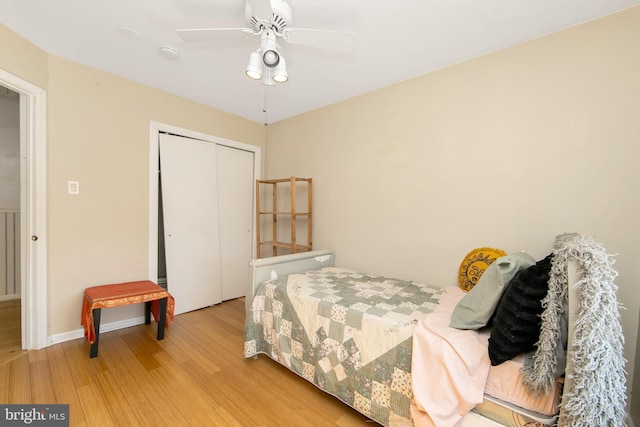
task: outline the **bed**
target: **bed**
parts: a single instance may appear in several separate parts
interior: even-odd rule
[[[489,332],[458,330],[448,327],[452,309],[466,294],[455,286],[441,287],[366,274],[335,266],[333,250],[323,250],[252,260],[253,280],[246,297],[245,358],[264,354],[383,426],[425,426],[434,425],[489,426],[498,424],[512,426],[549,426],[557,423],[564,377],[556,377],[540,399],[525,400],[531,394],[522,391],[522,356],[495,367],[489,365],[483,355],[479,359],[474,355],[486,350]],[[450,380],[458,366],[452,363],[452,353],[468,362],[462,383]],[[441,420],[430,412],[426,393],[434,406],[450,412]],[[452,395],[463,392],[463,403],[443,401],[448,386]],[[571,284],[576,280],[579,263],[571,262],[567,265]],[[456,340],[464,342],[467,353],[450,344]],[[574,369],[569,359],[565,372],[572,373]],[[435,348],[446,348],[437,355],[429,354]],[[570,298],[569,313],[574,312],[574,298]],[[434,340],[446,341],[448,345],[434,344]],[[573,326],[573,318],[569,316],[569,331]],[[446,336],[452,331],[456,337]]]

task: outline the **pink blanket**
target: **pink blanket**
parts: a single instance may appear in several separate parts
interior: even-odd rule
[[[473,407],[482,402],[486,382],[490,366],[490,362],[487,349],[489,333],[449,328],[452,311],[465,293],[457,287],[446,287],[437,308],[418,323],[413,334],[412,381],[414,400],[411,409],[415,425],[419,427],[436,427],[456,426]]]

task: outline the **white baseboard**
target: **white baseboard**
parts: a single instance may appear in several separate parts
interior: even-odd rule
[[[106,333],[112,331],[139,325],[144,323],[144,316],[140,316],[134,318],[102,324],[100,324],[100,334]],[[60,343],[84,337],[84,329],[80,328],[75,330],[53,335],[49,339],[49,345]]]
[[[1,302],[12,300],[19,299],[21,298],[20,294],[11,294],[7,295],[0,295],[0,302]]]

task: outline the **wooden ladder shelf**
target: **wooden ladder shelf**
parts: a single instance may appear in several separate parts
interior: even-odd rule
[[[257,258],[263,258],[263,246],[271,247],[273,256],[278,256],[278,248],[285,249],[292,253],[308,251],[312,250],[312,178],[289,177],[280,179],[256,180],[256,210]],[[306,211],[301,212],[297,210],[297,198],[296,194],[298,183],[306,184],[306,192],[307,202]],[[297,234],[297,222],[306,219],[306,242],[299,241]],[[285,220],[284,224],[288,224],[290,232],[288,241],[279,238],[279,234],[284,226],[281,220]],[[289,210],[281,208],[282,199],[279,206],[278,194],[283,195],[288,195],[289,203]],[[271,228],[271,239],[265,240],[263,226],[268,224]],[[271,195],[271,207],[264,207],[267,203],[262,202],[262,198],[266,198]],[[285,192],[282,188],[289,184],[289,191]],[[272,218],[266,220],[269,216]]]

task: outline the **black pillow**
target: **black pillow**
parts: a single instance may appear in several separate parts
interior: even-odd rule
[[[552,253],[530,267],[520,271],[513,277],[501,298],[496,309],[488,347],[491,363],[494,367],[520,354],[532,350],[539,338],[540,332],[542,308],[542,299],[547,295],[549,275],[551,267]]]

